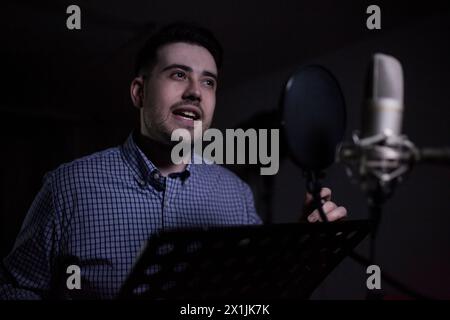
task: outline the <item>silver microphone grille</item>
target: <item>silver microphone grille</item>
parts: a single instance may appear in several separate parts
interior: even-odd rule
[[[402,67],[399,61],[393,57],[383,54],[378,53],[373,56],[372,62],[368,75],[366,93],[366,106],[363,115],[363,138],[380,134],[391,135],[397,135],[401,134],[403,103],[403,74]]]

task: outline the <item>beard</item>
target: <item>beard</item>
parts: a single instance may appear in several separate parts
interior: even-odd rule
[[[142,126],[141,130],[143,134],[149,138],[165,145],[172,145],[174,141],[171,141],[172,130],[167,126],[169,115],[166,116],[166,118],[158,117],[149,110],[147,110],[144,108],[141,115],[142,119],[141,126]]]
[[[176,140],[172,141],[171,139],[173,131],[177,129],[184,129],[190,132],[191,138],[191,145],[196,140],[202,139],[203,132],[209,128],[211,121],[206,122],[202,121],[201,136],[194,136],[194,127],[192,126],[186,127],[174,124],[171,124],[172,116],[171,111],[163,116],[153,113],[152,110],[148,110],[144,108],[141,115],[142,119],[141,125],[142,127],[141,132],[146,136],[164,145],[171,147],[175,146],[180,142]]]

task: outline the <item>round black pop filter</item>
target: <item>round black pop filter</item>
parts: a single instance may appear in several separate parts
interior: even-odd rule
[[[346,114],[344,98],[338,82],[328,70],[318,65],[309,65],[300,68],[290,77],[286,85],[281,101],[281,118],[285,140],[292,160],[304,170],[319,172],[331,165],[335,160],[336,147],[342,140],[344,135],[346,122]]]

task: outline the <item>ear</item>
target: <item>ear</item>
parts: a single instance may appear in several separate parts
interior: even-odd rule
[[[134,106],[139,109],[143,107],[144,89],[144,80],[142,76],[141,76],[134,78],[130,86],[130,93],[132,101]]]

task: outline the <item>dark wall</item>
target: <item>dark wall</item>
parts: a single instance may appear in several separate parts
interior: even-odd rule
[[[450,47],[448,42],[450,26],[449,14],[439,14],[400,27],[373,38],[365,40],[302,63],[318,63],[325,66],[334,73],[341,85],[347,105],[347,141],[353,131],[361,128],[361,111],[363,107],[364,84],[370,58],[373,53],[380,52],[395,56],[402,64],[404,72],[405,100],[403,131],[418,146],[450,146],[450,105],[448,101],[450,84]],[[450,298],[450,277],[446,271],[450,269],[450,201],[450,168],[418,165],[404,183],[399,186],[394,196],[385,206],[377,244],[377,260],[382,269],[422,293],[433,297]],[[299,64],[293,65],[251,80],[237,88],[225,93],[227,103],[234,102],[236,110],[246,110],[250,106],[265,110],[275,107],[279,96],[278,87]],[[305,188],[301,170],[288,160],[283,163],[275,182],[276,188],[274,196],[274,222],[295,222],[299,214]],[[348,259],[336,269],[316,292],[314,297],[319,299],[332,298],[365,298],[365,269],[352,260]],[[342,165],[336,164],[328,171],[325,185],[331,186],[335,201],[347,207],[350,218],[364,218],[368,216],[365,197],[356,185],[351,184]],[[386,295],[394,297],[404,297],[402,293],[386,285]],[[366,241],[359,248],[359,253],[368,254],[368,246]]]

